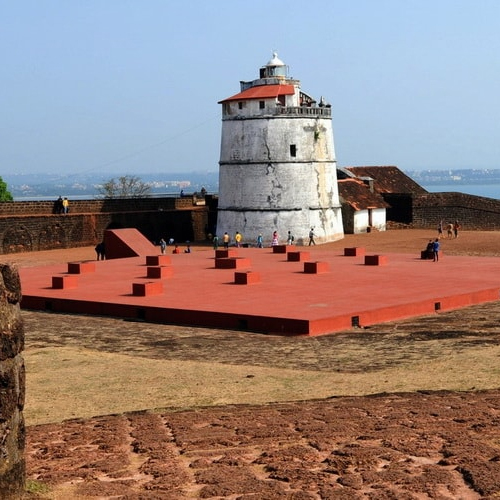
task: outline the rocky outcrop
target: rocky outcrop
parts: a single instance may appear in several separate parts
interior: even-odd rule
[[[24,330],[20,312],[21,286],[17,269],[12,266],[0,264],[0,497],[12,499],[21,498],[24,489],[25,477],[25,459],[24,455],[25,441],[25,428],[23,414],[23,410],[25,395],[25,374],[24,361],[21,355],[24,345]]]

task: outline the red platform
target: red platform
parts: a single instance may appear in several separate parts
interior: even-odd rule
[[[319,247],[310,253],[315,261],[328,263],[330,272],[312,275],[303,272],[304,262],[289,262],[286,254],[275,254],[271,248],[239,248],[238,255],[252,264],[248,270],[259,274],[261,283],[256,286],[242,286],[235,284],[234,269],[215,269],[215,251],[209,250],[176,255],[172,260],[173,275],[166,280],[157,280],[164,284],[162,294],[143,296],[133,296],[132,283],[143,282],[148,270],[143,256],[95,262],[95,272],[69,276],[79,279],[77,288],[52,288],[52,277],[66,274],[67,263],[34,268],[20,268],[24,308],[60,312],[105,315],[174,324],[246,330],[289,335],[318,335],[397,319],[430,314],[479,303],[498,300],[500,288],[500,259],[493,257],[449,257],[438,263],[420,259],[420,254],[388,254],[387,264],[382,266],[368,266],[358,259],[346,259],[342,251],[323,250]]]

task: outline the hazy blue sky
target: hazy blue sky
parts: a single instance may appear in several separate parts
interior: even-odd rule
[[[0,175],[15,172],[60,172],[62,176],[78,172],[107,172],[139,175],[143,172],[218,170],[222,110],[217,102],[238,92],[240,80],[257,79],[259,68],[270,60],[274,49],[289,67],[289,75],[302,81],[302,89],[318,99],[323,95],[332,105],[336,152],[339,165],[397,165],[404,170],[431,168],[500,168],[500,0],[285,0],[219,1],[115,0],[0,0]]]

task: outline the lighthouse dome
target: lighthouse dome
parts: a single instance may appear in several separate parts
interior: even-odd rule
[[[260,73],[260,78],[276,78],[274,77],[285,78],[287,75],[287,67],[283,61],[279,59],[276,51],[274,51],[272,59],[263,67],[261,68]]]
[[[276,51],[275,52],[274,50],[272,59],[268,62],[266,66],[275,66],[273,67],[280,66],[285,66],[285,63],[278,58],[278,55]]]

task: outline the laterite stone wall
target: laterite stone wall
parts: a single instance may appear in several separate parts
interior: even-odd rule
[[[21,353],[24,347],[24,334],[23,325],[20,313],[21,287],[17,269],[11,266],[0,264],[0,498],[11,499],[21,498],[24,490],[25,478],[25,460],[24,456],[25,440],[25,428],[23,414],[23,409],[25,397],[25,372],[24,363]]]
[[[500,200],[453,192],[447,192],[443,193],[430,193],[414,196],[412,202],[412,226],[416,228],[423,228],[436,227],[440,220],[446,223],[458,220],[462,228],[466,230],[500,230]]]

